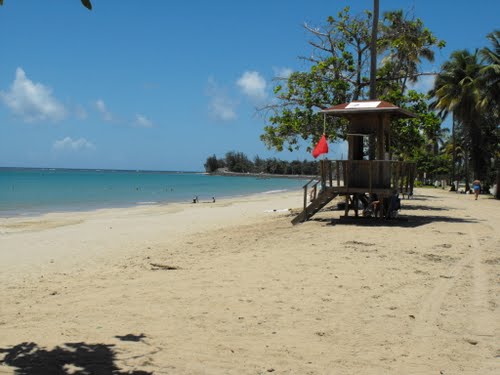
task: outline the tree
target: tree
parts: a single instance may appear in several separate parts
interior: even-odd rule
[[[205,164],[204,165],[206,172],[211,173],[217,171],[217,170],[219,167],[219,162],[215,154],[212,156],[208,157]]]
[[[233,172],[244,173],[251,172],[253,169],[253,164],[244,153],[240,152],[231,151],[226,153],[225,158],[225,162],[228,169]]]
[[[456,121],[463,127],[465,140],[469,141],[465,145],[470,152],[475,179],[483,179],[485,176],[488,163],[489,164],[487,151],[484,146],[486,140],[483,133],[483,126],[486,122],[484,112],[480,110],[480,103],[483,90],[482,87],[483,79],[481,75],[481,67],[477,49],[473,54],[466,50],[452,52],[450,59],[442,65],[442,70],[436,78],[434,89],[429,93],[435,98],[431,106],[437,109],[443,118],[453,111]]]
[[[490,128],[491,131],[487,138],[494,139],[492,143],[493,147],[492,153],[495,160],[496,168],[496,186],[497,184],[496,198],[500,200],[500,151],[499,147],[500,139],[500,132],[499,127],[500,119],[500,102],[498,98],[500,98],[500,30],[496,30],[486,36],[492,44],[492,48],[485,47],[479,51],[483,62],[487,65],[482,68],[481,73],[484,79],[485,94],[480,102],[480,106],[485,112],[489,114],[491,127]]]
[[[377,99],[376,84],[376,78],[377,56],[377,46],[378,28],[379,6],[379,0],[374,0],[374,5],[373,7],[374,11],[372,29],[372,35],[370,43],[370,92],[370,99]]]
[[[487,47],[482,48],[479,52],[483,62],[487,64],[480,70],[484,80],[486,96],[485,94],[480,103],[480,107],[486,110],[493,111],[498,120],[500,113],[500,101],[497,99],[500,98],[500,30],[496,30],[493,32],[488,34],[487,37],[490,41],[492,45],[491,49]]]
[[[430,62],[434,62],[434,48],[444,48],[445,42],[437,39],[429,29],[425,28],[423,23],[420,19],[406,18],[401,10],[384,13],[384,22],[381,28],[381,38],[379,42],[379,49],[383,57],[380,72],[380,80],[386,88],[392,87],[404,93],[409,82],[414,83],[420,76],[434,73],[419,72],[419,67],[424,59]],[[394,84],[399,85],[399,87],[393,87]],[[392,86],[387,84],[392,82]]]
[[[253,171],[256,173],[261,173],[265,171],[265,160],[261,158],[258,155],[254,157],[253,164],[254,166]]]
[[[335,17],[328,17],[324,26],[320,27],[304,26],[311,37],[309,43],[313,50],[310,56],[300,58],[311,66],[308,71],[295,72],[287,79],[278,81],[274,90],[278,101],[261,109],[268,117],[261,139],[268,147],[281,151],[286,148],[290,151],[300,148],[300,141],[305,140],[309,145],[317,143],[324,131],[329,140],[345,139],[345,120],[329,116],[325,117],[319,111],[333,105],[369,97],[370,52],[372,12],[368,11],[358,16],[351,16],[347,7]],[[397,105],[404,106],[406,97],[402,93],[403,83],[422,74],[418,69],[420,59],[426,58],[426,54],[414,52],[419,57],[411,60],[401,58],[414,47],[406,45],[412,40],[409,34],[421,30],[413,41],[416,46],[425,46],[426,50],[442,47],[444,43],[436,39],[424,26],[420,20],[407,20],[402,16],[390,16],[386,13],[380,28],[377,45],[382,46],[380,54],[385,59],[376,74],[377,92],[388,97],[398,98]],[[399,43],[391,43],[397,37]],[[399,26],[392,25],[397,21]]]
[[[263,159],[255,155],[253,163],[244,153],[232,151],[225,154],[225,158],[218,159],[215,155],[209,156],[204,164],[206,172],[212,173],[223,167],[227,167],[228,171],[238,173],[256,173],[302,175],[317,175],[319,166],[318,161],[303,161],[295,160],[290,162],[274,158]]]
[[[369,57],[371,13],[367,12],[363,16],[353,17],[349,14],[349,8],[345,8],[335,17],[328,17],[324,27],[318,28],[305,24],[304,28],[311,36],[309,43],[314,52],[308,57],[300,58],[311,66],[309,71],[295,72],[284,81],[279,81],[274,90],[279,102],[262,108],[272,115],[268,117],[269,122],[260,138],[268,147],[281,151],[286,148],[290,151],[298,149],[300,139],[317,142],[324,130],[331,141],[342,136],[342,122],[329,117],[326,121],[318,111],[331,105],[362,97],[369,83],[367,78]]]

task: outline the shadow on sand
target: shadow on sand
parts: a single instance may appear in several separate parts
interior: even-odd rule
[[[0,364],[15,367],[15,374],[24,375],[57,375],[74,374],[81,375],[85,374],[108,375],[151,375],[151,372],[141,371],[132,371],[126,372],[119,369],[115,363],[116,357],[116,353],[113,349],[114,345],[78,343],[66,343],[61,346],[57,346],[50,350],[40,347],[35,343],[25,342],[10,348],[0,348],[0,354],[5,353],[4,358],[0,360]],[[131,335],[126,335],[127,339],[132,339],[137,336]],[[140,336],[137,340],[126,340],[129,341],[138,341],[144,336]]]
[[[411,199],[404,199],[405,201],[418,200],[425,200],[434,199],[438,199],[438,197],[430,195],[427,195],[419,194],[411,197]]]
[[[403,202],[402,201],[401,210],[403,211],[408,210],[412,210],[433,211],[449,211],[453,209],[442,207],[438,207],[423,205],[407,203],[407,201]]]
[[[387,219],[366,218],[362,217],[354,218],[356,217],[351,217],[335,219],[317,219],[315,220],[325,222],[329,225],[351,225],[372,227],[373,226],[403,227],[410,228],[421,226],[436,222],[459,223],[477,223],[477,220],[452,217],[448,216],[432,216],[428,215],[424,216],[404,215],[400,215],[398,218],[386,220]],[[313,221],[316,219],[310,219]]]

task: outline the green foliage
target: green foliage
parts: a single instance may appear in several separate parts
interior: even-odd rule
[[[419,66],[422,62],[422,59],[432,62],[434,61],[434,48],[442,49],[445,45],[445,42],[435,37],[431,31],[425,27],[421,19],[406,19],[401,9],[396,11],[386,12],[384,15],[384,21],[381,26],[378,44],[378,50],[382,58],[382,63],[381,74],[378,74],[379,79],[382,78],[382,83],[389,82],[399,84],[399,90],[404,93],[407,82],[415,82],[419,76]]]
[[[225,158],[225,163],[227,168],[231,171],[240,173],[244,173],[251,172],[253,167],[253,164],[244,153],[240,152],[231,151],[226,153]]]
[[[435,155],[438,149],[439,137],[441,130],[441,120],[435,113],[430,110],[427,95],[411,90],[404,94],[397,90],[391,90],[379,98],[394,103],[395,103],[417,115],[417,118],[403,119],[391,122],[391,150],[394,156],[401,160],[414,160],[416,155],[431,141],[433,144],[432,150]]]
[[[369,70],[372,14],[368,11],[359,16],[352,16],[347,6],[335,16],[328,17],[325,25],[320,28],[304,26],[313,39],[309,43],[313,49],[311,56],[303,59],[310,66],[307,71],[293,73],[290,77],[277,83],[274,90],[278,102],[262,109],[267,111],[267,121],[261,139],[268,147],[281,151],[285,149],[292,151],[299,148],[299,142],[306,141],[311,146],[315,144],[324,132],[329,140],[333,142],[339,139],[345,139],[345,121],[329,116],[325,117],[318,111],[337,104],[367,98],[369,85]],[[381,97],[395,99],[390,101],[404,107],[418,107],[421,111],[418,121],[413,120],[399,125],[393,146],[400,156],[413,154],[413,148],[425,143],[420,134],[423,129],[435,126],[436,119],[424,116],[425,98],[420,98],[411,93],[405,94],[406,82],[415,80],[421,74],[418,69],[422,59],[433,60],[433,48],[440,48],[445,44],[425,28],[421,20],[406,20],[401,11],[385,13],[380,28],[378,44],[382,61],[377,74],[377,89]]]
[[[218,170],[216,169],[222,168],[226,165],[225,164],[224,160],[221,160],[217,159],[216,154],[212,156],[208,157],[204,165],[206,172],[211,173],[212,173]]]
[[[495,168],[495,159],[498,160],[500,135],[499,127],[500,121],[498,96],[500,92],[500,51],[499,42],[500,32],[495,32],[487,35],[493,45],[493,49],[485,48],[471,52],[467,50],[454,51],[451,55],[449,60],[444,63],[441,71],[436,79],[434,88],[430,93],[433,98],[432,106],[437,109],[439,113],[444,119],[451,112],[456,120],[457,134],[458,141],[466,151],[465,155],[466,177],[469,178],[467,166],[470,158],[475,179],[480,179],[486,182],[491,182],[491,170]]]
[[[275,86],[274,91],[280,103],[264,108],[271,112],[261,138],[269,148],[273,148],[280,151],[286,148],[290,151],[299,148],[299,140],[306,140],[314,144],[320,138],[324,130],[329,140],[333,141],[343,136],[343,123],[337,119],[328,118],[325,124],[324,116],[318,111],[333,105],[359,98],[367,86],[365,61],[368,57],[370,37],[370,16],[358,17],[351,17],[348,7],[338,13],[337,17],[331,16],[327,18],[327,23],[323,30],[305,26],[315,39],[308,43],[314,48],[313,56],[303,59],[311,65],[308,71],[293,73],[285,82],[281,82]]]
[[[479,52],[483,65],[480,72],[483,82],[485,95],[481,99],[479,104],[480,108],[488,112],[490,112],[498,119],[500,116],[500,95],[500,30],[496,30],[486,35],[492,46],[491,48],[487,47],[482,48]]]
[[[92,10],[92,5],[90,1],[91,0],[81,0],[81,2],[87,9]]]
[[[450,164],[451,160],[450,156],[445,154],[438,155],[434,155],[431,153],[425,151],[425,149],[420,149],[414,156],[413,160],[418,164],[418,170],[420,174],[426,173],[427,177],[433,179],[440,179],[440,177],[449,175]]]
[[[274,158],[263,159],[258,156],[254,158],[253,163],[244,153],[232,151],[225,154],[225,159],[218,159],[215,155],[208,157],[205,166],[206,171],[210,173],[216,172],[218,168],[227,167],[227,171],[238,173],[270,174],[285,175],[318,175],[319,162],[315,161],[301,161],[295,160],[290,162]]]

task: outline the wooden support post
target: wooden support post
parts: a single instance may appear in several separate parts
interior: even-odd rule
[[[404,178],[406,170],[406,166],[405,164],[401,164],[401,170],[400,179],[399,188],[399,192],[402,192],[403,190],[404,182]]]
[[[303,210],[305,211],[307,207],[307,185],[305,185],[304,188],[304,195],[303,206]]]
[[[406,177],[405,184],[405,193],[409,193],[410,173],[411,175],[411,165],[407,165],[405,176]]]
[[[321,160],[320,163],[320,175],[322,186],[325,182],[325,181],[324,174],[325,176],[324,169],[324,165],[325,161],[323,160]]]
[[[340,167],[340,162],[338,161],[336,161],[336,171],[337,183],[337,187],[341,186],[340,185],[340,170],[339,165]]]
[[[350,164],[347,160],[346,162],[344,162],[345,171],[344,172],[345,182],[344,180],[344,185],[347,189],[349,188],[350,170]]]
[[[349,198],[350,198],[348,194],[345,197],[345,217],[349,216],[348,215],[349,209]]]
[[[328,168],[329,178],[329,185],[330,183],[329,187],[332,187],[333,185],[333,177],[332,164],[329,160]]]
[[[372,193],[372,184],[373,168],[374,164],[373,162],[369,164],[369,185],[368,189],[370,194]]]

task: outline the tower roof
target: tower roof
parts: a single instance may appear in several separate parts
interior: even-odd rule
[[[339,104],[323,110],[321,112],[335,116],[344,117],[349,117],[350,115],[375,113],[386,113],[396,117],[405,118],[416,117],[416,115],[409,111],[401,108],[391,103],[385,101],[369,100],[363,101],[355,101],[348,103]]]

